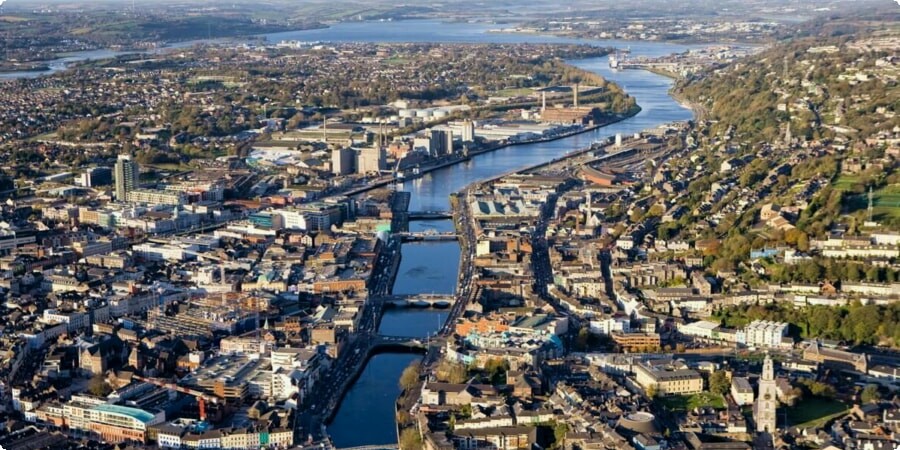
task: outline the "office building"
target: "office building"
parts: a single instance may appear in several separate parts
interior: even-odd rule
[[[635,366],[636,380],[645,390],[654,387],[659,395],[686,395],[699,393],[703,391],[703,379],[699,373],[686,367],[683,362],[672,360],[664,359],[639,363]]]
[[[115,165],[115,195],[117,200],[126,202],[128,193],[136,189],[139,181],[139,165],[132,159],[131,155],[123,154],[118,156],[118,159]]]
[[[109,185],[113,183],[113,178],[112,169],[108,167],[94,167],[86,170],[76,178],[76,184],[86,187],[93,187]]]

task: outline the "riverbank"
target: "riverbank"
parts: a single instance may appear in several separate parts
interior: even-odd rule
[[[45,62],[41,61],[33,65],[25,64],[0,64],[0,72],[12,73],[19,72],[26,72],[47,71],[51,70],[50,66]]]
[[[762,39],[749,41],[747,40],[728,42],[720,38],[698,39],[694,38],[672,39],[639,39],[627,37],[605,37],[589,32],[563,32],[548,30],[541,30],[535,29],[531,30],[510,28],[512,29],[491,29],[486,32],[493,34],[507,34],[542,37],[553,37],[563,39],[569,39],[589,41],[594,40],[606,40],[615,39],[621,42],[639,44],[656,43],[677,45],[694,46],[733,45],[764,45],[772,41],[769,39]]]
[[[591,125],[575,130],[548,137],[539,138],[525,141],[505,142],[480,149],[470,151],[468,156],[457,158],[424,168],[420,168],[418,173],[410,176],[404,176],[403,178],[385,177],[364,186],[355,187],[335,194],[335,195],[354,196],[388,185],[396,181],[401,182],[410,181],[422,177],[431,172],[468,161],[477,156],[510,147],[552,142],[591,132],[601,128],[609,126],[628,119],[640,113],[642,109],[638,106],[625,115],[619,115],[612,117],[600,124]]]
[[[605,122],[600,126],[554,142],[519,143],[525,147],[514,148],[510,145],[483,150],[472,158],[472,164],[450,164],[439,170],[432,169],[429,176],[414,182],[406,183],[402,190],[409,191],[412,197],[410,210],[451,210],[452,194],[471,184],[493,178],[504,173],[525,170],[569,154],[574,149],[585,150],[594,141],[608,141],[610,137],[620,133],[627,136],[668,123],[691,120],[690,110],[676,103],[667,93],[672,80],[641,70],[612,72],[605,58],[594,58],[570,63],[583,69],[591,71],[620,86],[645,109],[638,114],[628,115],[627,120]],[[338,446],[380,445],[389,442],[396,443],[398,430],[394,416],[400,392],[397,382],[403,369],[411,362],[410,355],[395,355],[399,359],[388,361],[389,355],[379,355],[368,362],[373,370],[364,371],[355,385],[351,387],[328,431]],[[456,246],[418,248],[419,244],[403,245],[403,259],[416,260],[410,265],[418,271],[416,276],[400,276],[396,282],[398,291],[434,290],[422,285],[431,286],[436,279],[444,278],[460,283],[458,270],[466,264],[446,264],[461,259],[464,252]],[[423,320],[424,311],[398,310],[404,316],[391,321],[389,335],[411,335],[410,330],[419,330],[426,321],[433,325],[435,321],[433,315]],[[652,57],[684,50],[665,45],[650,45],[645,48],[632,48],[633,53]],[[350,40],[368,37],[355,27],[339,36],[296,36],[300,39]],[[428,23],[420,27],[427,36],[403,36],[395,39],[432,40],[435,25]],[[458,222],[448,220],[434,226],[450,232]],[[497,37],[480,34],[471,40],[493,40]],[[418,259],[406,257],[414,250],[418,250]],[[453,36],[444,38],[456,41],[466,39]],[[366,408],[367,413],[358,413],[357,408]],[[382,35],[378,35],[371,40],[380,40]],[[389,399],[384,394],[389,390],[391,395]]]

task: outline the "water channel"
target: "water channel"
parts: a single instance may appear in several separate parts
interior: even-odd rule
[[[642,110],[638,115],[607,127],[556,141],[511,147],[477,156],[466,162],[432,172],[421,178],[407,182],[400,188],[412,193],[410,210],[449,210],[449,194],[474,182],[552,159],[618,133],[627,135],[671,122],[690,119],[692,114],[667,95],[673,81],[664,77],[643,71],[611,71],[605,57],[570,62],[578,67],[595,72],[620,85],[636,99]],[[360,22],[339,24],[329,28],[268,34],[264,37],[270,42],[293,40],[305,42],[439,42],[462,43],[584,43],[630,49],[633,56],[658,56],[684,51],[690,47],[665,43],[579,40],[536,35],[490,33],[490,29],[498,26],[482,23],[447,23],[429,20],[398,22]],[[360,377],[347,394],[328,431],[338,448],[368,445],[395,444],[396,438],[393,404],[400,392],[398,381],[402,370],[419,356],[409,354],[380,354],[371,358]],[[455,288],[460,250],[456,243],[406,243],[402,250],[402,262],[393,290],[399,294],[425,293],[452,294]],[[439,328],[446,315],[439,310],[393,309],[385,314],[380,327],[381,334],[424,338]],[[33,77],[56,72],[77,61],[114,57],[125,52],[99,50],[66,55],[48,63],[52,71],[0,73],[0,79]],[[442,232],[454,229],[450,221],[424,221],[410,223],[411,232],[432,228]],[[191,43],[172,44],[168,48],[185,47]]]
[[[644,71],[611,71],[605,57],[570,62],[578,67],[595,72],[617,83],[636,99],[642,110],[637,116],[591,132],[551,142],[510,147],[477,156],[467,162],[442,169],[403,184],[400,189],[411,192],[410,210],[449,210],[449,194],[469,184],[512,170],[543,162],[617,133],[628,135],[670,122],[691,119],[691,113],[668,95],[672,80]],[[671,44],[606,41],[576,41],[545,36],[488,33],[489,24],[448,24],[432,21],[409,21],[401,23],[382,22],[341,24],[331,28],[267,35],[268,41],[277,42],[283,40],[338,42],[480,42],[503,43],[528,42],[588,42],[596,45],[630,47],[634,56],[657,56],[684,51],[688,47]],[[393,403],[400,391],[397,382],[403,369],[417,357],[411,355],[380,354],[372,358],[358,380],[347,394],[329,430],[337,448],[396,443]],[[399,294],[422,293],[451,294],[455,289],[460,251],[457,243],[409,243],[403,245],[401,265],[393,291]],[[380,329],[381,334],[423,337],[439,328],[443,319],[441,310],[393,309],[385,314]],[[454,229],[451,221],[423,221],[410,223],[411,232],[432,228],[442,232]]]

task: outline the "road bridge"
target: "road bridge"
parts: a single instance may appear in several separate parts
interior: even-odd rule
[[[445,232],[441,233],[433,232],[402,232],[394,234],[403,242],[422,241],[454,241],[458,240],[458,235],[452,232]]]
[[[370,446],[363,446],[335,449],[333,450],[399,450],[399,445],[372,445]]]
[[[455,302],[455,298],[451,295],[413,294],[415,295],[395,295],[383,296],[378,299],[382,304],[403,307],[420,307],[424,308],[431,307],[436,307],[443,308],[448,307]]]
[[[452,213],[449,211],[411,211],[407,213],[410,220],[437,220],[448,219],[452,218]]]

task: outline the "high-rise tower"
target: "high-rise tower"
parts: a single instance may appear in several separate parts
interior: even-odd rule
[[[115,179],[115,193],[117,201],[126,201],[128,192],[135,190],[137,188],[139,179],[139,165],[132,159],[131,155],[123,154],[118,156],[118,159],[115,165],[114,175]]]

